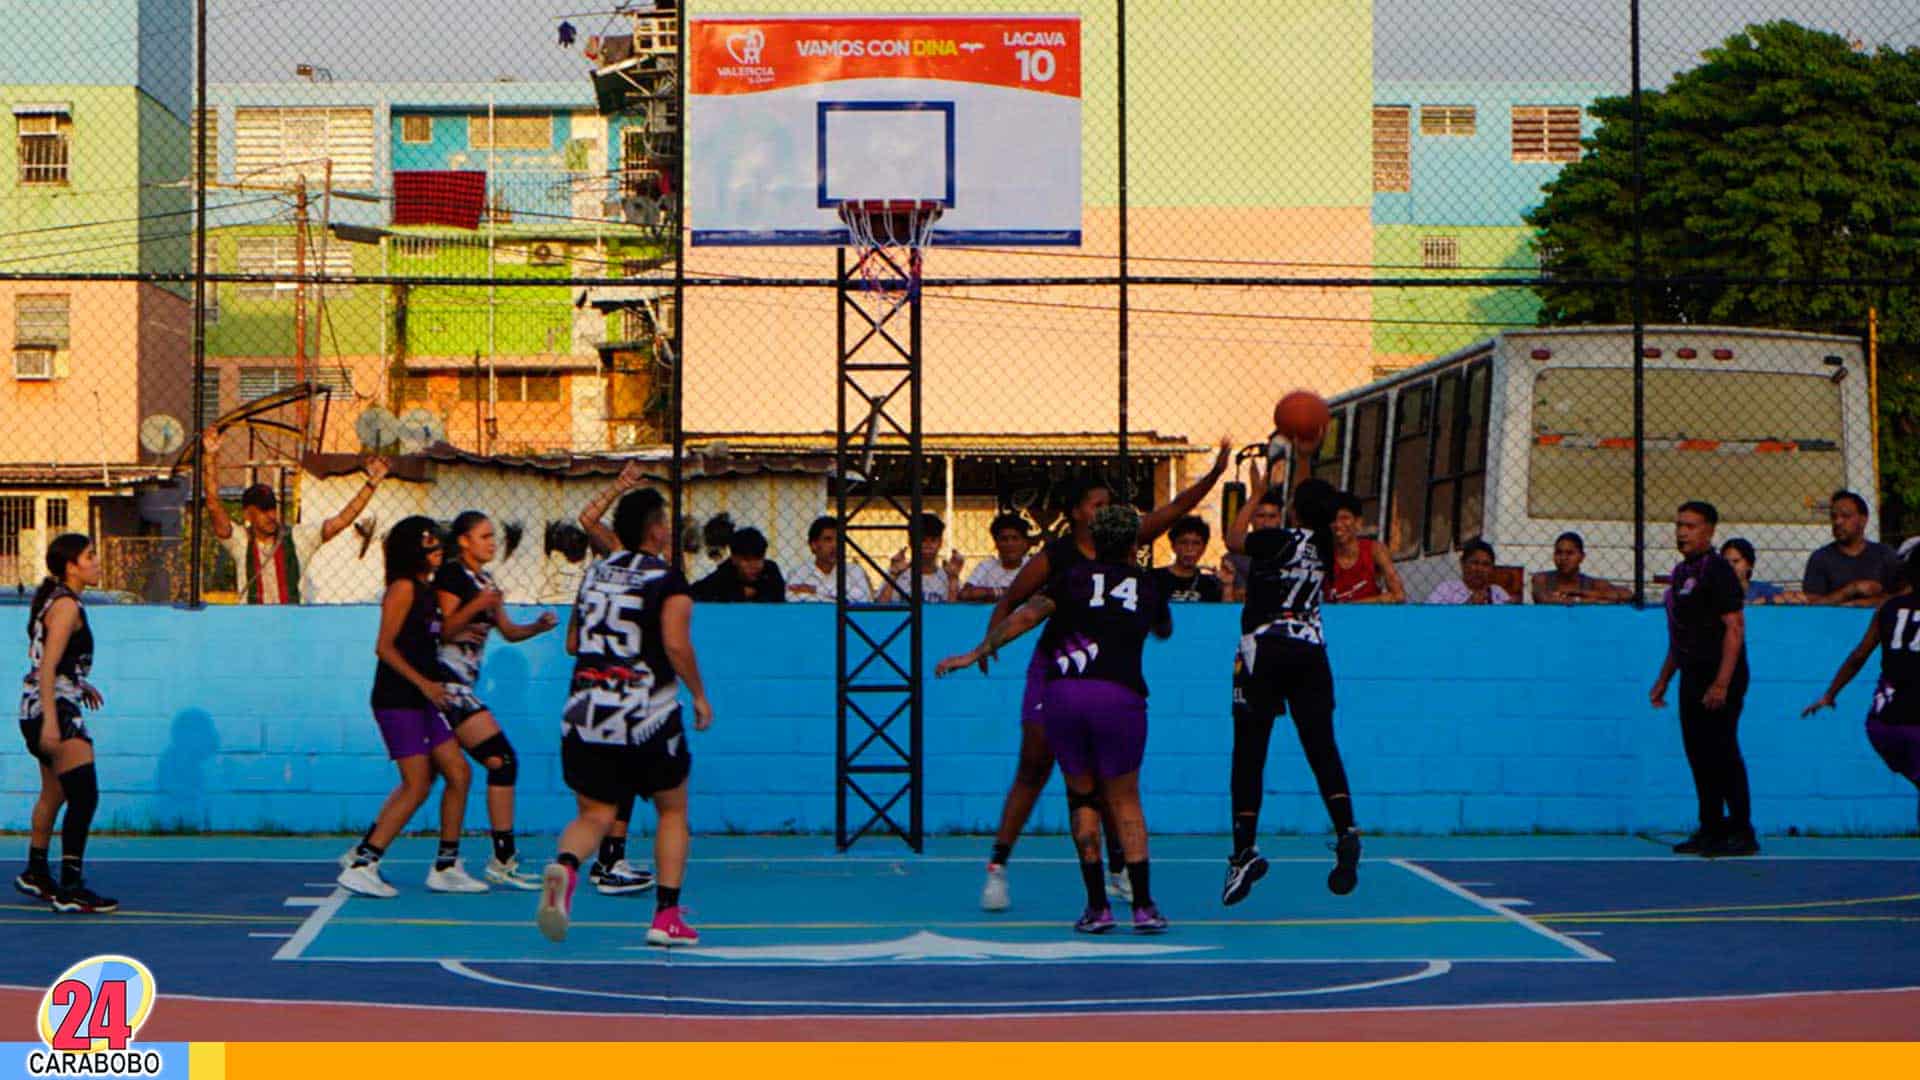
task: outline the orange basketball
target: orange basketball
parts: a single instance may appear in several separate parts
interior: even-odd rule
[[[1274,423],[1278,432],[1299,445],[1309,448],[1316,447],[1325,435],[1330,421],[1330,412],[1326,402],[1318,395],[1308,390],[1295,390],[1282,397],[1274,409]]]

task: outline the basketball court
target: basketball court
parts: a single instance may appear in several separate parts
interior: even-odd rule
[[[420,887],[431,842],[406,839],[385,864],[402,895],[391,902],[353,897],[331,884],[340,838],[102,838],[92,859],[100,886],[133,898],[119,915],[82,921],[20,902],[0,913],[11,944],[0,982],[21,1007],[82,953],[126,952],[153,969],[161,993],[149,1039],[812,1038],[814,1017],[834,1016],[834,1037],[1602,1038],[1891,1038],[1909,1036],[1920,995],[1920,854],[1911,840],[1769,840],[1762,858],[1716,861],[1672,857],[1658,838],[1372,838],[1357,893],[1338,899],[1323,887],[1329,860],[1316,839],[1282,839],[1265,846],[1275,868],[1246,902],[1229,910],[1217,901],[1224,841],[1190,836],[1155,840],[1156,897],[1174,924],[1163,936],[1074,934],[1080,887],[1064,838],[1029,837],[1012,863],[1014,909],[991,915],[977,909],[981,864],[977,839],[935,839],[921,857],[878,840],[841,856],[825,838],[698,838],[686,889],[702,944],[670,951],[644,946],[651,896],[602,897],[583,885],[568,941],[551,945],[533,926],[534,893],[439,896]]]

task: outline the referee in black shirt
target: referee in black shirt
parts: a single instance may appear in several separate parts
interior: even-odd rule
[[[1760,851],[1751,822],[1748,779],[1736,732],[1749,680],[1744,643],[1743,587],[1731,565],[1715,551],[1713,538],[1719,515],[1711,504],[1696,501],[1683,504],[1676,514],[1676,543],[1683,560],[1675,567],[1665,600],[1670,648],[1649,697],[1653,708],[1663,708],[1669,683],[1676,671],[1680,674],[1680,718],[1684,749],[1694,778],[1699,807],[1700,829],[1673,848],[1676,853],[1712,856],[1749,856]]]

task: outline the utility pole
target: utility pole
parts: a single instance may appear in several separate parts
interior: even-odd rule
[[[295,217],[296,233],[295,272],[297,277],[294,298],[293,325],[295,382],[300,384],[306,381],[307,312],[306,299],[307,252],[309,241],[309,199],[305,177],[301,174],[295,193]],[[297,408],[300,429],[304,437],[309,417],[309,407],[303,399]]]

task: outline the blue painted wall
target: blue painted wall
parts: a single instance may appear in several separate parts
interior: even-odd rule
[[[1511,150],[1511,108],[1518,105],[1590,105],[1595,98],[1620,91],[1603,83],[1382,81],[1375,84],[1374,103],[1412,107],[1410,192],[1376,192],[1373,197],[1374,224],[1522,226],[1522,213],[1542,201],[1541,186],[1557,176],[1560,164],[1513,162]],[[1473,136],[1421,135],[1418,111],[1422,105],[1475,105],[1477,125]],[[1591,116],[1584,116],[1582,136],[1590,136],[1596,126]]]
[[[1336,608],[1328,619],[1339,686],[1337,722],[1363,828],[1386,832],[1685,829],[1694,807],[1673,710],[1651,712],[1644,695],[1665,646],[1659,613],[1605,610],[1410,608]],[[291,612],[220,608],[199,612],[99,606],[92,613],[101,644],[98,676],[109,706],[93,723],[99,744],[105,826],[360,831],[395,779],[367,710],[374,609],[322,608]],[[831,830],[833,820],[832,611],[800,605],[783,608],[702,607],[695,632],[719,721],[695,739],[693,819],[698,830]],[[1762,831],[1894,832],[1914,829],[1915,792],[1874,757],[1860,730],[1871,670],[1829,715],[1803,722],[1797,711],[1817,695],[1868,617],[1859,610],[1767,609],[1750,613],[1754,684],[1742,730]],[[1151,827],[1163,832],[1220,832],[1228,825],[1228,668],[1238,612],[1213,606],[1180,608],[1175,639],[1151,649],[1152,731],[1143,785]],[[927,820],[933,830],[991,830],[1013,765],[1024,654],[1014,649],[991,679],[968,673],[933,684],[927,703]],[[492,646],[483,689],[522,754],[521,825],[526,832],[553,832],[572,812],[554,760],[567,661],[557,633],[520,646]],[[1265,829],[1316,832],[1326,827],[1310,775],[1282,721],[1268,771]],[[0,755],[0,827],[23,829],[38,780],[33,761],[16,745]],[[981,608],[935,608],[928,613],[928,651],[941,656],[976,639],[985,613]],[[1036,813],[1036,828],[1058,831],[1064,815],[1057,782]],[[476,791],[468,825],[484,829],[484,806]]]

